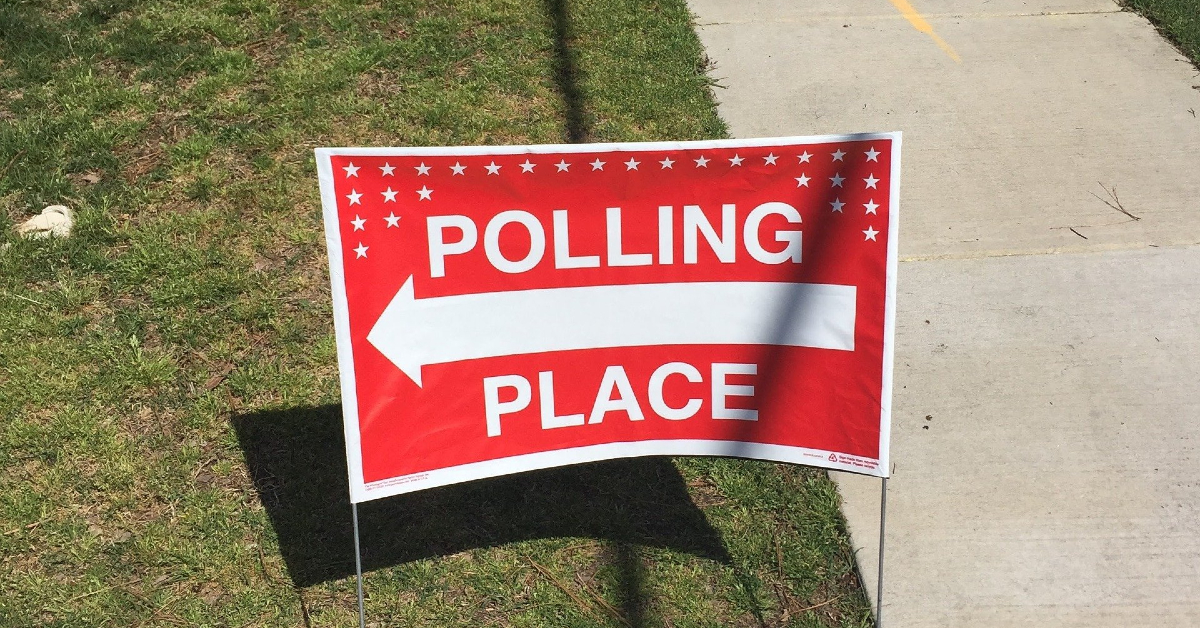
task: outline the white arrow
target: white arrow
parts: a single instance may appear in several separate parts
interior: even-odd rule
[[[769,282],[711,282],[622,285],[525,290],[416,299],[410,276],[369,332],[367,340],[420,387],[423,365],[520,354],[611,347],[714,344],[796,346],[853,351],[857,287],[841,285]]]

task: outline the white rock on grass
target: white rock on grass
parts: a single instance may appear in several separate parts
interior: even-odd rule
[[[68,237],[71,233],[74,223],[73,213],[68,207],[61,205],[53,205],[45,208],[39,215],[34,217],[17,227],[17,233],[26,238]]]

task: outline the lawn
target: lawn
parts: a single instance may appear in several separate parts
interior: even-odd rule
[[[357,621],[330,298],[312,147],[316,146],[470,144],[715,138],[726,134],[711,99],[705,61],[683,0],[518,1],[178,0],[8,0],[0,8],[0,626],[353,626]],[[364,504],[362,508],[368,619],[380,626],[868,626],[871,621],[831,482],[822,472],[761,463],[694,459],[642,459],[532,473]],[[56,202],[70,205],[79,216],[75,235],[65,240],[24,241],[12,237],[12,225]]]
[[[1121,0],[1124,5],[1135,10],[1145,16],[1161,30],[1165,35],[1179,46],[1180,50],[1200,67],[1200,0]]]

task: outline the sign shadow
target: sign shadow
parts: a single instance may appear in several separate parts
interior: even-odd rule
[[[607,461],[531,472],[422,491],[359,504],[359,512],[364,572],[426,558],[541,538],[577,537],[611,541],[622,555],[638,545],[673,549],[726,564],[732,563],[720,534],[692,501],[683,477],[668,458],[655,457]],[[259,412],[237,416],[232,420],[253,484],[277,534],[280,550],[294,585],[302,587],[347,577],[354,573],[354,553],[341,408],[334,405]],[[632,592],[639,589],[638,583],[623,583]]]

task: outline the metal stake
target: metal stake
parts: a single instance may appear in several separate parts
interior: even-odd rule
[[[886,524],[886,510],[887,484],[888,478],[882,477],[881,492],[880,530],[879,543],[879,550],[876,605],[876,628],[882,628],[884,577],[884,548]]]
[[[363,593],[363,577],[361,557],[358,514],[357,513],[357,504],[352,502],[352,510],[355,554],[357,597],[358,602],[359,624],[359,628],[365,628],[364,594]]]

